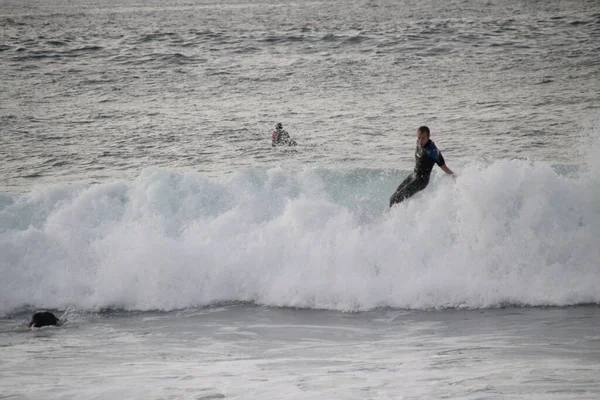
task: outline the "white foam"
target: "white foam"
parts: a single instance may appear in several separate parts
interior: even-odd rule
[[[510,303],[533,305],[563,305],[600,302],[599,265],[600,209],[593,195],[597,191],[593,171],[577,177],[562,175],[546,164],[521,161],[499,161],[489,165],[472,164],[462,169],[456,182],[436,172],[428,189],[387,212],[387,202],[400,177],[381,171],[337,171],[309,170],[291,173],[280,169],[265,171],[248,170],[222,180],[210,180],[197,173],[177,173],[151,168],[132,182],[118,182],[87,187],[53,186],[4,199],[0,214],[0,313],[8,313],[25,306],[63,309],[70,306],[91,311],[113,306],[139,310],[184,308],[226,301],[251,301],[269,305],[354,310],[385,306],[406,308],[487,307]]]

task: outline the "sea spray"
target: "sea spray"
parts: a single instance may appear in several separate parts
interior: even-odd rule
[[[387,199],[405,173],[376,170],[246,170],[222,179],[209,179],[198,173],[147,169],[136,180],[85,186],[44,186],[24,194],[4,194],[0,214],[0,311],[3,315],[25,307],[44,308],[163,310],[202,306],[226,301],[351,311],[385,307],[420,309],[455,307],[478,308],[509,304],[539,306],[599,303],[600,213],[594,205],[591,171],[577,175],[560,173],[549,164],[505,159],[488,164],[473,163],[462,168],[456,181],[436,171],[428,188],[410,199],[388,210]]]

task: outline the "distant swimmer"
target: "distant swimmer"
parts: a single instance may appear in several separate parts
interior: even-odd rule
[[[397,203],[399,203],[427,187],[430,177],[434,164],[436,164],[446,173],[450,175],[455,174],[446,165],[443,156],[434,143],[430,138],[430,129],[426,126],[421,126],[417,132],[417,145],[415,153],[416,164],[413,173],[406,178],[399,186],[390,199],[390,207]]]
[[[295,146],[297,145],[296,141],[292,140],[289,135],[287,131],[283,129],[282,123],[276,123],[275,129],[272,133],[272,146],[274,147],[279,145],[282,146]]]
[[[45,311],[47,312],[37,312],[33,315],[29,324],[28,325],[29,328],[35,327],[37,328],[45,326],[54,326],[61,325],[61,322],[53,313]]]

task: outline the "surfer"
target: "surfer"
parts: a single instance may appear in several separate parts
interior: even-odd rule
[[[35,327],[37,328],[45,326],[54,326],[61,325],[61,322],[53,313],[45,311],[46,312],[38,312],[34,313],[28,325],[29,328]]]
[[[446,173],[450,175],[455,174],[446,165],[443,156],[434,143],[430,138],[430,129],[426,126],[421,126],[417,131],[417,144],[415,154],[416,165],[413,173],[406,178],[399,186],[390,199],[390,207],[412,196],[423,189],[428,185],[430,176],[435,163]]]
[[[275,125],[275,129],[272,133],[272,146],[274,147],[278,145],[293,146],[297,145],[296,141],[292,140],[289,135],[287,131],[283,129],[282,123],[278,123]]]

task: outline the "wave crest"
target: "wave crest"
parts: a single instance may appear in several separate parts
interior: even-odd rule
[[[119,308],[134,310],[169,310],[228,302],[250,302],[268,305],[357,311],[381,307],[420,309],[500,307],[505,304],[540,306],[600,303],[600,257],[596,239],[600,234],[600,211],[592,198],[591,174],[559,173],[548,164],[500,160],[490,165],[469,165],[456,180],[435,174],[428,189],[388,211],[386,201],[402,178],[402,173],[376,170],[341,171],[314,169],[298,172],[248,170],[220,180],[212,180],[196,173],[178,173],[157,169],[146,170],[135,181],[86,186],[56,186],[40,188],[25,194],[1,194],[0,204],[0,315],[28,306],[58,309],[69,307],[88,310]]]

